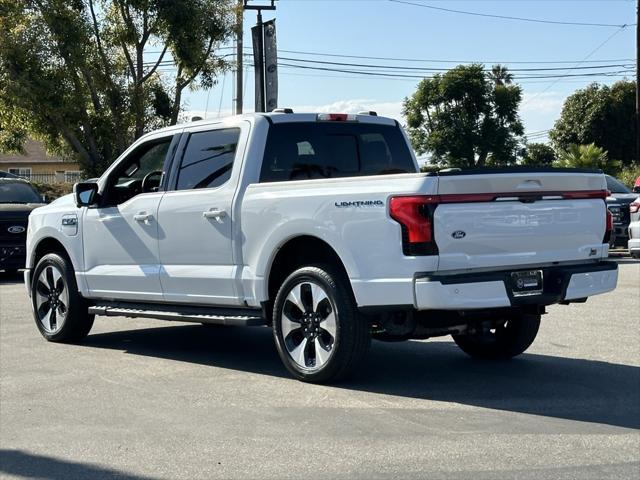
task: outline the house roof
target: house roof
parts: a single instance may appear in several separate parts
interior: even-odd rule
[[[24,146],[25,154],[4,154],[0,153],[0,164],[15,163],[56,163],[65,162],[64,158],[57,156],[48,154],[45,149],[42,143],[33,139],[28,139]]]

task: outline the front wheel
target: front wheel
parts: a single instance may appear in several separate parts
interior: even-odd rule
[[[367,353],[371,340],[369,323],[358,311],[348,282],[340,272],[328,265],[305,267],[293,272],[284,282],[275,299],[273,319],[273,333],[279,355],[288,371],[299,380],[310,382],[327,382],[345,377],[355,369]]]
[[[521,354],[532,344],[538,333],[541,315],[524,314],[506,319],[492,328],[479,328],[470,333],[459,335],[453,335],[453,340],[467,354],[474,358],[495,359],[507,359]]]
[[[37,326],[43,337],[52,342],[74,342],[83,339],[92,328],[94,316],[89,314],[86,302],[79,294],[72,265],[68,259],[58,254],[53,253],[43,256],[34,270],[31,285],[31,296],[34,318]]]

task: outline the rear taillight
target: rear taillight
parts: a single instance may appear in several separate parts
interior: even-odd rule
[[[639,210],[640,212],[640,199],[637,199],[629,205],[630,214],[631,213],[637,213]]]
[[[611,212],[607,207],[606,210],[606,225],[605,234],[603,240],[603,244],[607,244],[610,242],[613,228],[613,216]]]
[[[438,196],[399,196],[390,198],[389,208],[390,216],[402,226],[402,233],[403,253],[410,256],[425,255],[434,255],[438,253],[437,246],[435,242],[433,224],[433,214],[438,202]]]

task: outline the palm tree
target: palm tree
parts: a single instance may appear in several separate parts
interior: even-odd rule
[[[506,84],[511,84],[513,80],[513,74],[509,73],[508,68],[502,65],[493,65],[491,70],[488,74],[489,78],[494,81],[496,86],[503,86]]]
[[[610,160],[605,150],[593,144],[583,145],[570,144],[566,151],[561,152],[554,166],[577,168],[590,168],[601,169],[607,173],[614,174],[620,169],[621,165],[619,161]]]

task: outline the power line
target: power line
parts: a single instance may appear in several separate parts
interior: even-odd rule
[[[392,65],[384,65],[366,64],[326,61],[305,59],[281,56],[279,59],[289,61],[293,61],[305,63],[314,63],[328,65],[332,65],[356,67],[378,68],[404,70],[419,71],[449,71],[451,68],[423,67],[416,67]],[[536,68],[509,68],[509,72],[526,71],[553,71],[576,70],[582,70],[604,68],[628,68],[628,64],[609,64],[605,65],[596,65],[573,67],[558,67]],[[492,69],[485,69],[489,73]]]
[[[465,11],[433,6],[402,0],[388,0],[389,2],[410,5],[435,10],[467,15],[492,18],[496,18],[506,20],[511,20],[547,24],[579,26],[604,27],[613,27],[618,28],[625,27],[629,25],[637,25],[635,24],[609,24],[599,23],[577,22],[558,21],[542,19],[537,19],[511,16],[499,15]]]
[[[627,26],[622,26],[610,35],[602,42],[592,50],[580,61],[573,66],[576,67],[580,65],[586,61],[606,44],[619,33],[624,30]],[[545,89],[538,93],[523,104],[523,106],[528,104],[546,92],[556,84],[558,83],[558,79],[548,85]]]
[[[577,62],[578,60],[529,61],[481,60],[463,60],[425,59],[390,57],[340,54],[334,53],[279,49],[279,52],[313,56],[343,58],[375,60],[397,61],[426,63],[430,62],[435,63],[451,63],[466,64],[471,63],[494,64],[564,64]],[[584,61],[581,63],[608,63],[635,62],[635,58],[623,58],[621,59],[597,59]],[[157,54],[162,53],[159,51],[148,51],[147,54]],[[244,50],[251,52],[251,47],[244,47]],[[232,47],[220,47],[219,50],[225,50]],[[232,55],[224,55],[227,57]],[[151,61],[147,63],[155,63]]]
[[[279,60],[291,61],[303,63],[308,63],[337,66],[372,68],[378,69],[423,72],[445,72],[450,70],[450,68],[430,67],[418,67],[395,65],[362,64],[358,63],[340,62],[325,61],[290,57],[284,57],[280,56]],[[631,69],[635,67],[630,64],[608,64],[604,65],[595,65],[572,67],[523,68],[509,68],[509,72],[546,72],[576,70],[587,70],[617,68]],[[174,60],[163,60],[160,64],[161,66],[174,65]],[[156,62],[149,62],[144,65],[148,66]],[[491,69],[485,69],[484,72],[491,72]],[[244,56],[250,57],[249,53]]]
[[[576,62],[576,60],[534,61],[515,61],[461,60],[425,59],[389,57],[355,55],[315,52],[308,52],[296,50],[287,50],[279,49],[280,52],[306,55],[311,56],[320,56],[342,58],[364,59],[375,60],[399,61],[412,62],[420,62],[424,63],[428,62],[439,63],[472,63],[495,64],[563,64]],[[634,58],[626,58],[624,59],[609,59],[593,60],[583,63],[603,63],[636,61]]]
[[[289,63],[279,62],[278,65],[288,67],[304,69],[345,73],[388,77],[411,78],[417,79],[432,78],[427,76],[419,75],[413,75],[397,73],[390,73],[382,71],[368,71],[338,68],[293,64]],[[630,73],[633,70],[621,70],[609,72],[599,72],[572,74],[550,75],[513,76],[518,79],[541,79],[560,78],[583,77],[588,77],[607,76]]]

